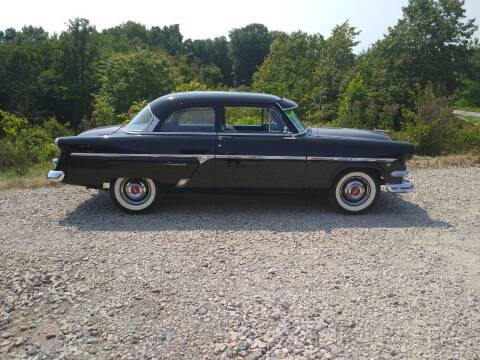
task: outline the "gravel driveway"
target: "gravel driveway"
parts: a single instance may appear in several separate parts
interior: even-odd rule
[[[414,173],[415,192],[401,196],[384,193],[376,208],[367,215],[353,217],[334,213],[325,200],[312,196],[253,196],[170,194],[155,213],[137,216],[127,215],[113,207],[107,193],[67,186],[29,190],[14,190],[0,193],[0,358],[133,359],[302,358],[375,358],[480,359],[480,194],[478,187],[480,168],[421,170]]]

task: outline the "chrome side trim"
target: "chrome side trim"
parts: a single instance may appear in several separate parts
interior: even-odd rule
[[[64,178],[65,177],[65,173],[62,171],[51,170],[48,172],[47,179],[48,181],[52,183],[57,183],[61,182]]]
[[[296,160],[305,161],[307,157],[303,156],[270,156],[250,155],[216,155],[215,158],[218,159],[228,159],[249,160]]]
[[[413,190],[413,183],[412,183],[409,181],[404,181],[400,184],[385,184],[385,187],[388,192],[399,193],[404,193],[409,192]]]
[[[181,179],[177,182],[176,187],[178,188],[182,188],[186,186],[190,180],[191,179]]]
[[[390,158],[364,158],[342,157],[324,157],[312,156],[308,156],[307,159],[309,161],[337,161],[358,162],[381,162],[388,163],[396,161],[398,159]]]
[[[401,170],[393,171],[391,174],[392,177],[397,177],[402,178],[410,174],[411,170],[409,167],[405,167],[407,168],[405,170]]]
[[[207,155],[184,154],[147,154],[125,153],[71,153],[70,156],[79,157],[97,157],[114,158],[129,157],[140,158],[144,157],[157,158],[167,157],[174,158],[194,158],[198,156],[205,156]]]
[[[111,153],[72,153],[69,155],[76,157],[87,157],[110,158],[120,158],[124,157],[139,158],[180,158],[185,159],[194,158],[199,161],[200,165],[211,159],[215,158],[215,155],[201,154],[133,154]]]
[[[307,156],[309,157],[301,156],[274,156],[252,155],[241,155],[243,154],[227,155],[199,154],[134,154],[112,153],[71,153],[70,155],[75,157],[93,157],[116,158],[128,157],[137,158],[163,158],[161,157],[170,158],[195,158],[202,164],[208,160],[215,158],[222,159],[268,160],[279,160],[324,161],[337,161],[360,162],[381,162],[388,163],[396,161],[398,159],[390,158],[364,158],[342,157],[327,157]]]
[[[198,160],[200,164],[202,164],[211,159],[215,158],[215,155],[195,155],[194,157]]]

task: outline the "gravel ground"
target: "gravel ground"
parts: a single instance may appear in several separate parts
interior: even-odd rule
[[[376,208],[367,215],[353,217],[334,213],[325,200],[312,196],[253,196],[169,194],[159,209],[152,214],[137,216],[123,214],[112,205],[107,193],[67,186],[29,190],[14,190],[0,193],[0,358],[143,359],[289,358],[293,359],[370,358],[480,359],[480,194],[478,187],[480,168],[420,170],[413,174],[416,191],[405,195],[383,194]]]

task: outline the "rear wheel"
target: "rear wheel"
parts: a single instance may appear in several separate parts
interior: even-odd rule
[[[127,212],[134,213],[140,213],[145,212],[153,208],[159,195],[160,190],[152,179],[132,178],[118,178],[112,182],[110,189],[110,193],[113,201],[118,207]]]
[[[344,173],[336,179],[329,191],[329,200],[333,207],[343,212],[350,214],[360,214],[366,212],[377,202],[380,192],[380,185],[377,177],[368,172],[361,170],[357,171],[351,171]]]

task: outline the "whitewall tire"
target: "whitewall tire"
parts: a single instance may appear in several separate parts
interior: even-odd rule
[[[117,178],[111,183],[110,190],[111,196],[114,203],[123,210],[132,213],[141,213],[150,210],[155,204],[160,192],[156,184],[152,179],[130,178]]]
[[[380,192],[380,186],[377,177],[367,171],[359,170],[353,170],[344,173],[336,179],[329,191],[329,199],[333,207],[343,212],[350,214],[360,214],[366,212],[377,202]]]

